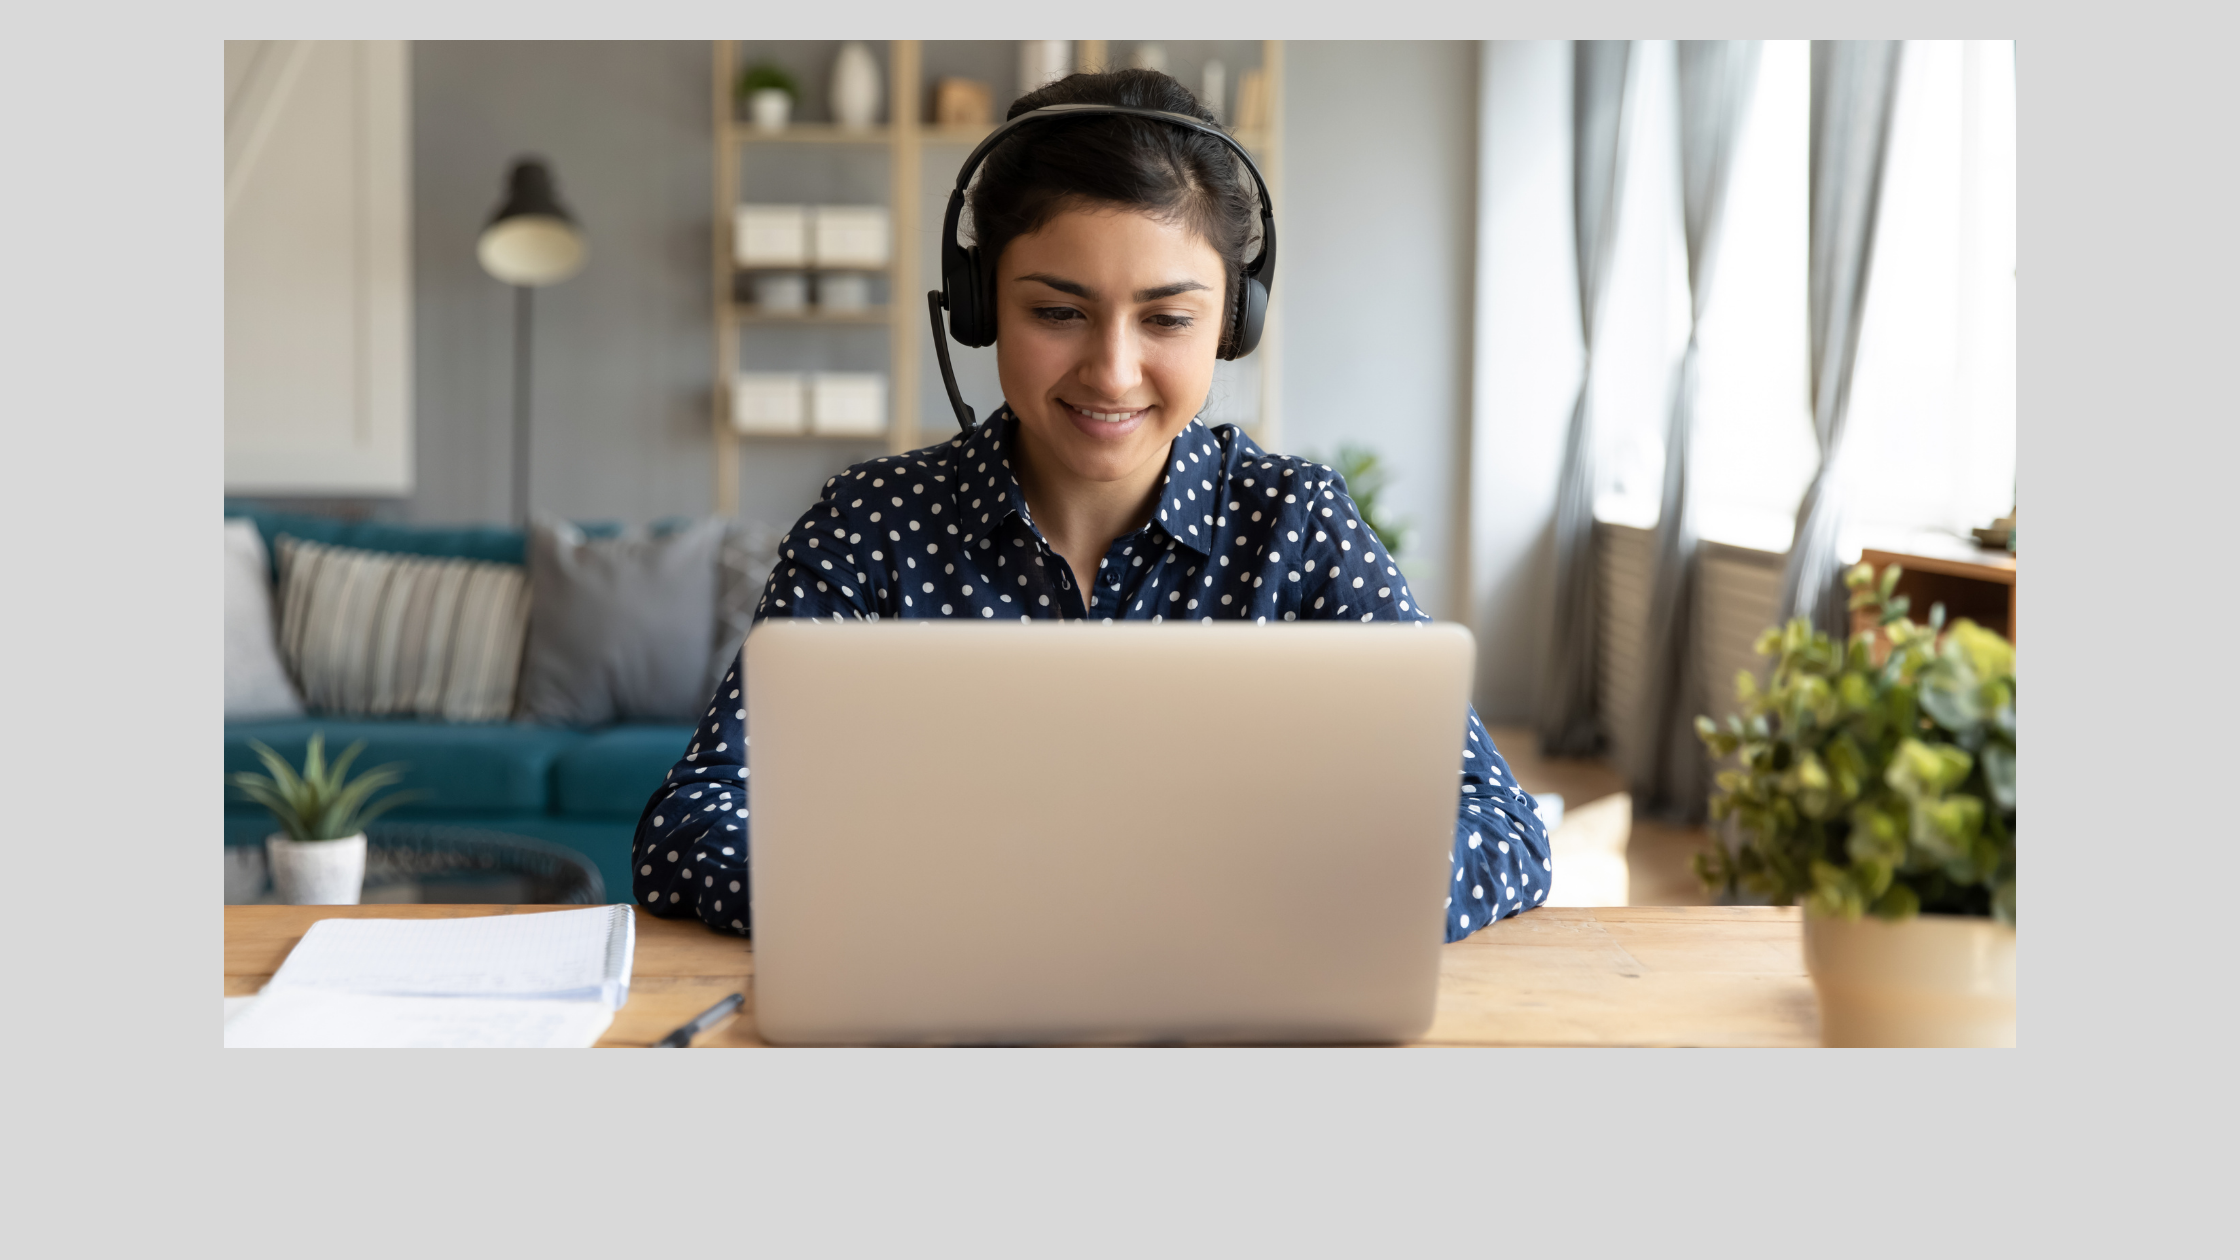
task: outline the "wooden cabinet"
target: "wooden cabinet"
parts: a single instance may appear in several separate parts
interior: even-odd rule
[[[1925,624],[1932,604],[1943,603],[1948,623],[1964,616],[2015,641],[2016,557],[2012,554],[1978,549],[1956,541],[1950,547],[1917,545],[1906,551],[1863,549],[1861,559],[1879,575],[1889,564],[1898,564],[1902,572],[1895,593],[1910,599],[1909,616]]]

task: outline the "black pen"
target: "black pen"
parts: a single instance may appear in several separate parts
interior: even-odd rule
[[[733,993],[653,1044],[651,1048],[688,1048],[693,1038],[727,1015],[741,1007],[744,1000],[742,993]]]

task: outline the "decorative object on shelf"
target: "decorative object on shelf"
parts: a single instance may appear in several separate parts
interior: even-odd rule
[[[834,313],[856,313],[868,310],[871,305],[871,291],[870,276],[860,272],[828,272],[817,275],[816,300],[819,310]]]
[[[881,76],[876,62],[862,42],[850,41],[843,45],[835,60],[832,76],[830,104],[834,118],[843,128],[865,129],[875,125],[881,101]]]
[[[878,269],[886,267],[891,257],[891,221],[888,209],[883,206],[816,206],[810,208],[809,257],[812,265],[821,268]]]
[[[804,273],[791,271],[765,271],[756,273],[750,278],[755,306],[762,311],[774,313],[799,313],[808,310],[808,279]]]
[[[1945,626],[1942,604],[1932,607],[1927,626],[1911,622],[1895,564],[1877,578],[1865,563],[1845,575],[1853,611],[1868,611],[1873,631],[1838,643],[1800,617],[1761,636],[1756,651],[1776,660],[1764,692],[1746,670],[1735,680],[1743,711],[1721,726],[1699,717],[1697,730],[1714,758],[1739,757],[1739,766],[1719,773],[1710,816],[1734,819],[1741,846],[1716,845],[1696,860],[1697,872],[1711,888],[1748,889],[1779,903],[1804,903],[1807,962],[1821,999],[1823,1039],[1829,1045],[2014,1045],[2014,926],[2016,915],[2016,682],[2013,644],[1965,618]]]
[[[1130,67],[1164,73],[1167,69],[1167,57],[1163,45],[1156,43],[1139,43],[1131,50]]]
[[[1225,64],[1217,57],[1204,62],[1201,73],[1200,101],[1214,116],[1216,121],[1226,123],[1230,116],[1225,106],[1227,78]]]
[[[810,376],[810,426],[813,433],[836,436],[879,436],[886,430],[887,378],[881,373],[817,372]]]
[[[790,73],[772,63],[764,62],[748,68],[741,75],[734,95],[747,103],[751,120],[757,130],[767,133],[781,133],[789,123],[793,106],[800,96],[799,84]]]
[[[1238,84],[1234,131],[1240,134],[1265,132],[1269,123],[1267,80],[1261,68],[1248,68],[1241,73]]]
[[[806,431],[806,382],[804,374],[796,372],[740,372],[734,379],[731,394],[733,428],[741,434],[798,434]]]
[[[531,361],[531,290],[565,281],[580,270],[587,258],[587,244],[572,215],[559,202],[550,169],[540,158],[516,158],[508,175],[506,196],[477,240],[477,258],[483,268],[496,279],[515,287],[513,517],[516,524],[526,524],[529,508]]]
[[[740,204],[734,211],[733,251],[735,265],[741,267],[801,267],[809,264],[809,206],[796,204]]]
[[[952,77],[939,80],[935,86],[932,116],[936,125],[947,127],[972,127],[989,125],[992,120],[992,92],[989,85],[979,81]]]
[[[359,902],[365,867],[365,824],[389,809],[415,797],[417,793],[395,791],[375,801],[372,795],[402,779],[403,763],[391,763],[348,778],[348,769],[365,744],[354,743],[329,765],[324,758],[323,731],[311,733],[300,774],[285,758],[260,741],[249,741],[269,774],[239,773],[227,776],[228,783],[270,811],[282,830],[266,837],[267,857],[278,896],[287,905],[353,905]]]
[[[2011,554],[2015,553],[2015,514],[2012,508],[2008,514],[1996,519],[1989,528],[1973,528],[1971,532],[1978,544],[1986,549],[2007,551]]]
[[[1064,40],[1019,40],[1019,93],[1024,95],[1074,72],[1072,42]]]

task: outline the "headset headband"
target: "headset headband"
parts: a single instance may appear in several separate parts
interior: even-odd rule
[[[1260,338],[1273,276],[1276,242],[1272,202],[1265,180],[1247,149],[1219,126],[1183,113],[1140,107],[1093,103],[1054,104],[1018,114],[1001,123],[971,151],[961,167],[946,210],[941,245],[943,287],[927,294],[937,354],[952,405],[963,429],[969,432],[976,421],[972,409],[963,402],[955,381],[940,316],[944,308],[951,313],[949,332],[963,345],[984,347],[994,341],[993,259],[959,243],[957,234],[969,184],[977,169],[994,148],[1026,124],[1070,117],[1119,116],[1142,118],[1188,129],[1217,139],[1234,152],[1251,175],[1257,189],[1262,236],[1259,253],[1242,267],[1231,315],[1217,357],[1234,360],[1252,352]]]

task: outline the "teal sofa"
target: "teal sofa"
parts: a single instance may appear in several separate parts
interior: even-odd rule
[[[383,819],[487,829],[529,836],[575,849],[598,867],[610,902],[630,900],[630,846],[641,808],[691,741],[691,724],[628,724],[585,730],[517,723],[458,723],[312,715],[276,720],[227,722],[225,732],[225,771],[261,771],[251,740],[261,741],[299,764],[312,731],[323,731],[330,754],[363,739],[359,766],[406,762],[404,786],[423,794]],[[254,520],[271,555],[280,532],[313,541],[380,551],[522,563],[526,542],[521,531],[495,526],[423,526],[278,513],[229,502],[226,515]],[[229,787],[226,791],[225,844],[258,844],[272,829],[269,814]],[[613,534],[615,526],[585,527],[588,534]]]

